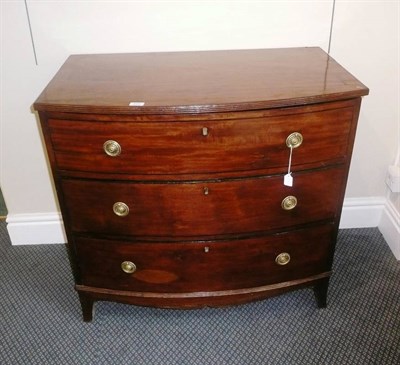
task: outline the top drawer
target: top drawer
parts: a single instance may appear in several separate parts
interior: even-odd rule
[[[199,174],[250,171],[277,168],[286,169],[289,157],[288,136],[295,132],[301,133],[303,140],[301,145],[293,150],[292,166],[293,170],[302,166],[319,165],[341,162],[347,157],[348,139],[353,117],[353,107],[343,107],[343,102],[341,107],[325,110],[320,106],[314,108],[308,107],[262,112],[241,112],[212,116],[201,121],[188,117],[183,121],[181,116],[172,121],[144,119],[136,121],[106,121],[94,120],[88,121],[53,119],[48,120],[50,134],[58,168],[62,170],[122,174],[156,175]],[[333,106],[327,103],[327,108]]]

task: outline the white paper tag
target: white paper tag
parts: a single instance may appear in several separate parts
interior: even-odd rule
[[[291,174],[292,173],[289,173],[284,176],[284,185],[287,186],[292,187],[293,185],[293,178]]]
[[[129,105],[130,106],[144,106],[145,102],[139,101],[132,101],[134,102],[130,102]]]

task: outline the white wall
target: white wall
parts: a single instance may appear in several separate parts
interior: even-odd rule
[[[399,41],[400,30],[399,1],[345,1],[336,1],[334,30],[331,48],[331,55],[365,84],[370,88],[370,95],[363,100],[357,135],[346,195],[348,197],[371,196],[384,196],[386,188],[385,183],[385,176],[388,165],[393,164],[399,146],[400,90],[400,59],[399,54],[400,50]]]
[[[1,3],[1,91],[0,182],[9,212],[9,229],[15,243],[53,242],[60,231],[35,236],[35,216],[43,223],[48,219],[55,226],[59,226],[58,210],[36,118],[29,108],[68,55],[78,53],[136,52],[155,51],[258,48],[306,46],[319,46],[327,51],[333,1],[109,1],[27,1],[37,55],[38,65],[35,64],[24,1],[3,1]],[[399,1],[336,1],[331,55],[371,89],[371,96],[364,97],[346,198],[380,202],[386,197],[384,178],[387,165],[393,163],[397,148],[396,129],[399,122],[399,88],[395,81],[399,79]],[[13,227],[23,235],[12,231]]]
[[[396,162],[396,156],[400,151],[400,1],[356,1],[336,0],[333,35],[331,46],[331,55],[370,88],[370,95],[363,100],[347,188],[341,227],[366,226],[378,226],[397,259],[400,260],[400,194],[390,193],[384,182],[388,166]]]

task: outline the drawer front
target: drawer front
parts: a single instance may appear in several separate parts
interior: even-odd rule
[[[322,111],[270,117],[246,118],[246,112],[241,119],[221,120],[156,122],[78,121],[49,119],[49,128],[58,168],[64,170],[90,172],[138,174],[200,174],[218,172],[235,172],[283,167],[288,165],[289,149],[286,144],[287,137],[294,132],[299,132],[303,137],[303,143],[294,150],[292,164],[294,170],[301,165],[336,162],[342,162],[347,155],[348,137],[354,110],[348,107]],[[105,152],[104,147],[110,153],[118,156],[111,156]]]
[[[336,215],[338,208],[338,193],[341,189],[345,172],[343,168],[332,168],[306,173],[294,173],[294,188],[283,186],[283,176],[277,176],[216,182],[170,183],[112,183],[84,180],[67,179],[62,181],[63,192],[68,197],[66,203],[72,230],[76,232],[93,232],[117,235],[152,236],[163,237],[178,236],[204,236],[237,233],[264,231],[332,218]],[[282,204],[284,200],[289,206],[290,210],[283,209]],[[297,205],[293,207],[294,200],[291,196],[297,198]]]
[[[334,239],[332,225],[324,225],[308,229],[259,238],[231,241],[172,243],[135,243],[124,241],[114,241],[80,238],[75,240],[81,274],[81,281],[83,285],[112,289],[155,292],[186,292],[228,290],[253,287],[304,278],[329,271],[329,259],[330,246]]]

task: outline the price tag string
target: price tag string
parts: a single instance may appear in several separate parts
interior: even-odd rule
[[[292,156],[293,148],[294,147],[290,146],[289,162],[288,163],[288,174],[291,174],[291,168]]]
[[[287,186],[292,187],[293,185],[293,179],[291,169],[292,158],[293,148],[294,147],[290,146],[289,160],[288,165],[288,169],[287,173],[284,177],[284,185]]]

